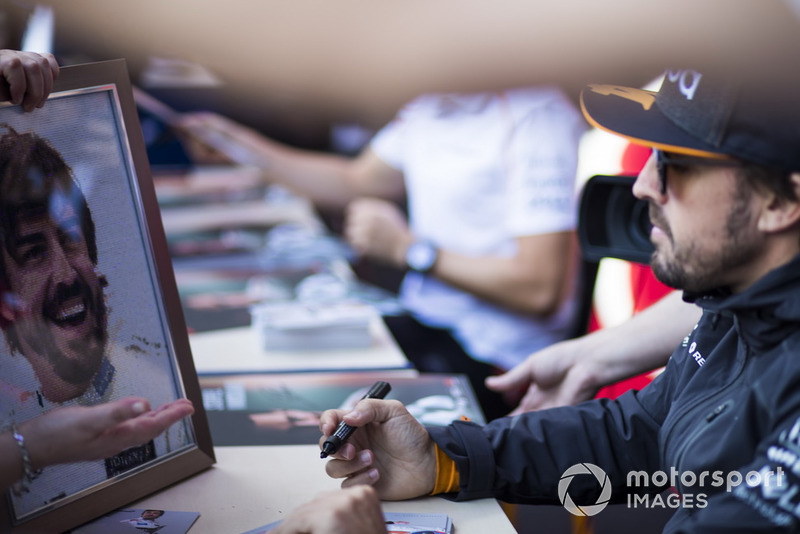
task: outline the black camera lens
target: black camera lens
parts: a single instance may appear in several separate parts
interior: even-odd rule
[[[634,177],[597,175],[589,179],[584,187],[580,205],[578,233],[584,257],[590,261],[598,261],[603,258],[608,257],[643,263],[648,263],[654,249],[649,237],[651,228],[647,202],[636,198],[632,192]]]

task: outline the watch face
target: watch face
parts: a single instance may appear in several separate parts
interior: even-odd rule
[[[406,262],[410,269],[422,272],[427,272],[432,268],[437,256],[437,250],[432,244],[425,242],[415,242],[410,245],[406,253]]]

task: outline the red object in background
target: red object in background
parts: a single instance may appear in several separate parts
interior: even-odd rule
[[[674,290],[657,280],[649,265],[634,263],[631,266],[631,289],[634,296],[633,309],[633,313],[637,313],[645,309],[665,296]]]
[[[640,172],[652,152],[650,148],[638,145],[628,144],[622,155],[621,162],[621,174],[635,176]]]
[[[648,265],[631,263],[631,287],[633,298],[633,313],[638,313],[671,292],[672,288],[665,285],[656,279]],[[597,393],[596,398],[615,398],[631,389],[641,389],[650,383],[653,378],[649,372],[601,388]]]
[[[659,300],[673,290],[657,280],[648,265],[631,263],[630,276],[631,292],[633,299],[633,314],[638,313]],[[651,149],[643,146],[629,144],[623,152],[621,163],[622,175],[637,175],[651,154]],[[641,389],[652,381],[651,373],[645,373],[610,385],[600,389],[595,397],[602,398],[615,398],[630,389]],[[602,327],[598,322],[594,314],[592,314],[589,332]]]

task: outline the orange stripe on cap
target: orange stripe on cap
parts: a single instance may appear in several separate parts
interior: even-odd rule
[[[589,84],[588,88],[598,94],[605,96],[615,95],[628,100],[640,103],[645,111],[649,111],[655,102],[656,93],[651,91],[640,89],[622,86],[599,84]]]
[[[583,93],[581,94],[580,103],[582,112],[587,121],[594,127],[623,138],[635,144],[664,151],[693,156],[727,160],[735,159],[725,154],[663,143],[655,142],[651,140],[639,138],[617,132],[599,123],[590,115],[584,103]],[[645,111],[649,111],[655,103],[655,92],[630,87],[598,84],[589,84],[589,89],[598,94],[605,96],[616,96],[639,103]]]

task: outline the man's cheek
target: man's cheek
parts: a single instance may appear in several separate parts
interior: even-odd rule
[[[3,295],[3,312],[5,317],[12,322],[24,320],[30,320],[35,319],[33,311],[34,307],[31,303],[31,299],[23,295],[16,293],[8,292]]]

